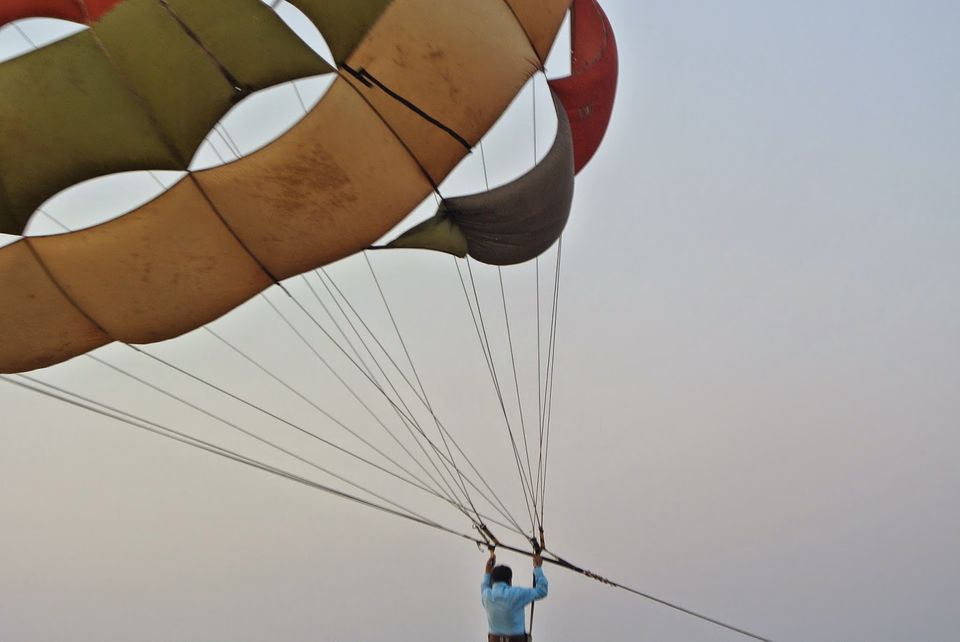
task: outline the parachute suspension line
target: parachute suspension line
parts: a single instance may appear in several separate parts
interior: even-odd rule
[[[473,310],[473,303],[470,299],[470,295],[467,292],[467,287],[463,277],[463,273],[460,269],[460,264],[455,257],[451,257],[457,270],[457,275],[460,279],[460,285],[463,290],[463,295],[470,313],[470,317],[473,322],[473,326],[477,333],[477,338],[480,344],[480,348],[487,366],[487,370],[495,380],[495,375],[491,368],[490,357],[485,348],[480,333],[480,327],[476,315]],[[522,528],[518,525],[519,532],[527,537]],[[495,383],[494,390],[496,391],[497,387]],[[504,404],[501,403],[501,409]]]
[[[433,418],[439,435],[451,462],[455,462],[451,449],[440,423],[432,406],[429,401],[426,391],[398,325],[394,314],[388,302],[378,277],[367,252],[363,252],[364,259],[385,309],[416,381],[421,395],[420,399]],[[462,472],[454,463],[454,467],[459,478],[460,485],[467,500],[479,520],[479,516],[467,489]]]
[[[495,497],[497,497],[477,468],[452,436],[446,430],[433,411],[416,390],[393,358],[373,332],[369,328],[345,295],[326,272],[315,271],[318,278],[335,304],[349,326],[391,387],[396,395],[401,396],[380,363],[379,359],[374,355],[367,341],[359,332],[354,322],[347,313],[340,301],[330,288],[333,287],[356,318],[390,362],[418,400],[425,405],[430,412],[438,426],[456,447],[460,454],[473,470],[480,480]],[[449,460],[460,478],[476,490],[486,502],[508,520],[516,523],[508,511],[502,510],[471,480],[463,474],[460,468],[456,466],[455,460],[447,444]],[[468,516],[474,523],[474,527],[481,532],[485,531],[481,518],[485,518],[492,522],[523,534],[519,527],[509,526],[495,520],[491,520],[485,515],[477,510],[463,484],[463,490],[477,519]],[[429,437],[424,436],[434,449],[436,449]],[[315,290],[311,287],[315,297],[319,298]],[[444,467],[449,469],[444,461]],[[400,336],[401,343],[404,341]]]
[[[290,82],[291,83],[301,108],[305,115],[309,112],[305,102],[298,85],[296,80]]]
[[[65,390],[22,374],[16,376],[31,381],[34,385],[27,384],[0,373],[0,379],[14,385],[83,409],[189,446],[194,447],[261,470],[347,500],[451,534],[480,546],[488,543],[464,533],[455,530],[407,509],[393,509],[292,473],[174,429]],[[507,546],[511,550],[519,550]]]
[[[393,465],[408,476],[408,477],[427,487],[427,483],[420,478],[414,473],[377,447],[353,429],[321,407],[313,400],[257,361],[233,343],[206,325],[203,329],[252,365],[316,410],[320,414],[325,417]]]
[[[538,444],[537,489],[538,493],[535,497],[542,497],[540,490],[540,480],[543,463],[543,411],[544,399],[541,393],[542,381],[542,354],[541,321],[540,276],[540,255],[538,254],[535,259],[536,306],[537,356],[538,431],[539,435]],[[538,154],[538,142],[536,98],[536,82],[532,82],[532,87],[533,153],[534,168],[536,165]],[[542,533],[542,509],[540,527]],[[531,629],[532,627],[532,608],[531,610]]]
[[[404,409],[408,416],[414,417],[413,413],[394,384],[369,347],[356,330],[351,321],[346,315],[338,300],[330,292],[329,287],[321,280],[321,281],[356,336],[380,372],[383,378]],[[357,367],[362,368],[368,379],[375,381],[375,376],[331,311],[321,298],[305,275],[301,275],[308,288],[355,355]],[[457,468],[458,477],[460,475],[461,483],[458,487],[472,509],[479,523],[479,516],[462,482],[462,475]],[[453,475],[445,462],[441,459],[441,463],[449,476],[453,479]],[[448,488],[452,494],[454,489]],[[449,459],[453,461],[452,454]],[[475,521],[472,516],[470,521]]]
[[[319,352],[312,344],[268,297],[261,295],[266,302],[312,353],[344,387],[350,394],[385,431],[402,447],[402,443],[386,424]],[[413,432],[411,425],[419,428],[413,418],[406,417],[398,406],[386,394],[375,381],[370,380],[377,389],[381,392],[400,418],[401,422],[444,483],[441,485],[405,447],[404,449],[431,480],[440,488],[445,485],[450,493],[449,497],[453,502],[455,495],[433,459]],[[322,332],[349,358],[349,356],[340,345],[335,342],[325,328],[314,319],[298,300],[288,293],[289,296]],[[360,372],[366,376],[361,367],[354,363]]]
[[[540,464],[538,468],[538,485],[540,496],[541,522],[543,522],[543,513],[545,502],[545,478],[548,449],[547,425],[551,411],[552,393],[553,362],[556,318],[556,307],[557,303],[556,294],[558,282],[555,272],[554,279],[554,290],[551,296],[552,303],[551,308],[547,345],[546,369],[545,378],[541,392],[544,406],[540,429]],[[558,253],[560,248],[558,243]]]
[[[538,422],[538,455],[537,478],[536,488],[539,492],[541,474],[543,462],[543,426],[542,363],[541,313],[540,282],[540,258],[538,254],[535,261],[536,307],[535,305],[536,319],[537,353],[537,384],[538,412],[537,416]]]
[[[537,333],[537,368],[538,422],[538,456],[537,479],[534,485],[533,502],[535,515],[537,511],[538,496],[540,491],[540,478],[542,466],[542,446],[543,442],[542,409],[542,404],[540,392],[541,378],[540,300],[539,293],[539,253],[535,258],[536,288],[536,304],[535,308]],[[532,97],[532,122],[533,166],[536,166],[538,153],[537,146],[537,123],[536,76],[531,81]],[[528,629],[528,634],[532,637],[536,601],[531,603]],[[542,545],[544,529],[541,510],[538,523],[541,543]],[[536,574],[534,573],[532,586],[536,587]],[[527,450],[528,464],[529,471],[529,450]],[[506,314],[506,303],[504,297],[504,309]],[[526,431],[524,437],[526,441]]]
[[[527,481],[525,485],[522,469],[522,462],[510,423],[498,377],[496,373],[495,363],[483,320],[482,311],[470,262],[468,256],[466,260],[472,288],[477,307],[477,316],[474,320],[478,333],[478,338],[482,334],[481,346],[484,350],[493,381],[503,413],[517,465],[520,470],[521,485],[524,490],[525,502],[529,504],[528,511],[531,517],[531,531],[536,532],[537,510],[528,447],[514,353],[501,270],[500,266],[497,267],[511,360],[517,397],[527,465]],[[481,162],[486,190],[490,189],[488,171],[482,141],[479,145],[481,152]],[[477,318],[480,322],[477,328]],[[530,491],[528,496],[527,490],[528,486]],[[457,268],[460,275],[459,263]],[[464,291],[466,296],[466,289],[464,284]]]
[[[318,441],[334,449],[393,477],[406,483],[417,486],[414,482],[369,460],[294,423],[198,376],[136,346],[126,344],[133,350],[230,398]],[[144,383],[143,381],[116,367],[93,356],[94,359],[115,370]],[[151,385],[153,389],[160,391],[182,403],[187,403],[182,399]],[[353,434],[346,426],[324,411],[324,415]],[[190,406],[221,421],[219,417],[209,414],[198,407]]]
[[[215,127],[215,131],[218,133],[238,159],[242,156],[242,152],[236,142],[222,123],[218,123]]]
[[[339,302],[333,295],[326,283],[321,278],[322,283],[352,330],[380,372],[383,378],[389,386],[405,410],[407,415],[411,417],[415,417],[414,413],[407,404],[404,398],[369,347],[366,342],[356,329],[352,322],[346,314]],[[448,461],[449,461],[457,473],[457,478],[455,478],[448,464],[442,458],[440,461],[449,477],[453,480],[471,507],[477,513],[462,481],[462,474],[457,466],[451,454]],[[339,325],[325,305],[321,302],[328,315],[339,329]],[[426,435],[418,423],[417,425],[418,429],[425,439],[432,442]],[[321,301],[311,284],[310,288],[317,300]],[[368,370],[368,378],[374,379],[372,371]],[[418,400],[424,403],[422,398],[417,395],[415,390],[414,393]],[[449,446],[447,450],[449,454]],[[457,483],[459,478],[459,484]]]
[[[154,171],[148,171],[148,173],[152,179],[156,182],[158,186],[165,190],[168,188],[159,178]]]
[[[327,305],[321,298],[304,273],[300,277],[324,312],[333,324],[346,345],[348,346],[356,359],[358,366],[363,368],[364,371],[369,377],[374,378],[373,372],[360,353],[354,344],[348,336]],[[391,388],[399,400],[400,396],[380,367],[380,371]],[[407,408],[408,414],[413,415]],[[369,349],[366,351],[371,357]]]
[[[59,219],[55,217],[47,211],[42,208],[38,208],[37,212],[38,211],[49,219],[66,232],[72,232],[71,228],[62,223]]]
[[[207,137],[206,141],[209,147],[217,157],[221,164],[226,164],[227,160],[214,143],[212,139],[212,135]],[[223,140],[224,144],[229,150],[230,148],[229,143],[225,140],[218,130],[214,130]],[[231,148],[231,152],[233,151]]]
[[[496,504],[467,477],[466,481],[485,500],[504,517],[513,523],[515,532],[524,536],[523,530],[502,501],[472,461],[466,454],[456,440],[448,433],[454,446],[476,475],[480,481],[497,502]],[[412,384],[402,371],[394,359],[358,313],[350,301],[332,278],[323,269],[322,274],[329,282],[329,287],[318,271],[318,276],[327,288],[332,297],[337,300],[329,288],[333,288],[356,319],[379,348],[407,385],[413,390]],[[351,321],[351,327],[359,334]]]
[[[533,107],[532,111],[533,129],[532,133],[533,141],[533,163],[535,167],[536,165],[538,157],[538,143],[537,120],[537,111],[536,107],[537,103],[536,76],[532,80],[531,84],[532,90],[532,101]]]
[[[486,480],[456,440],[443,425],[428,402],[418,392],[386,348],[366,324],[348,299],[329,274],[324,270],[322,274],[317,270],[317,276],[353,331],[387,380],[389,379],[367,342],[358,331],[356,326],[331,289],[331,285],[344,303],[383,353],[415,396],[428,410],[431,414],[440,431],[451,462],[460,477],[482,497],[489,505],[514,524],[511,529],[522,535],[524,533]],[[455,460],[449,448],[448,440],[452,443],[463,458],[477,476],[481,482],[499,503],[499,507],[471,480],[463,474],[461,469],[455,465]],[[397,325],[389,306],[383,296],[383,292],[375,273],[370,265],[371,273],[384,301],[385,306],[397,331]],[[402,335],[398,334],[399,340],[406,350]],[[481,515],[471,501],[471,506],[479,517]],[[418,379],[422,393],[426,395],[422,384]],[[482,532],[481,524],[474,524]],[[411,359],[411,367],[416,371]],[[464,488],[465,494],[470,499]],[[394,392],[398,394],[394,386]]]
[[[544,418],[546,399],[546,394],[544,390],[543,374],[541,324],[540,269],[540,255],[535,260],[536,304],[537,350],[537,369],[538,373],[537,382],[538,410],[538,449],[537,476],[534,495],[535,506],[540,503],[539,525],[541,546],[543,542],[543,520],[542,499],[543,495],[542,482],[542,474],[544,463]],[[536,167],[538,156],[537,100],[537,85],[535,77],[531,83],[532,95],[531,107],[532,127],[533,166]],[[549,349],[547,369],[549,374]],[[532,624],[533,609],[531,609],[531,628]]]
[[[469,262],[467,262],[468,271],[471,278],[472,288],[477,307],[477,314],[474,314],[473,305],[468,292],[458,263],[456,264],[460,280],[482,352],[486,361],[488,369],[504,418],[521,481],[521,489],[524,494],[524,504],[530,519],[531,529],[535,528],[533,515],[529,501],[529,497],[523,475],[518,450],[510,425],[492,354],[487,337],[481,313],[480,303]]]
[[[483,141],[482,140],[478,143],[478,147],[480,151],[481,162],[484,181],[486,190],[489,191],[490,185],[487,166],[485,158],[485,153],[483,145]]]
[[[88,358],[155,391],[247,436],[289,456],[358,490],[374,497],[401,510],[405,510],[402,506],[306,458],[280,445],[214,413],[134,374],[96,356],[88,354]],[[406,483],[417,485],[388,470],[331,443],[321,439],[325,443]],[[192,375],[160,359],[133,346],[128,346],[135,350],[191,377]],[[233,397],[228,393],[208,384],[227,395]],[[309,435],[314,436],[307,431],[297,428]],[[270,415],[281,421],[285,421],[274,415]]]
[[[484,323],[475,281],[469,259],[467,257],[466,262],[473,292],[477,307],[476,316],[473,312],[473,306],[458,262],[456,265],[467,304],[471,315],[481,348],[487,363],[488,368],[504,419],[509,438],[511,443],[524,497],[524,504],[530,520],[531,532],[535,529],[533,513],[530,504],[530,494],[528,490],[528,485],[524,477],[521,460],[510,422],[497,374]]]
[[[412,428],[416,429],[433,451],[441,462],[446,462],[446,457],[425,433],[414,419],[405,415],[378,383],[364,373],[362,368],[351,359],[342,346],[337,343],[330,334],[305,308],[291,293],[287,292],[291,299],[301,310],[354,365],[374,386],[381,393],[397,414],[418,446],[427,458],[451,493],[456,495],[449,483],[440,471],[436,463],[425,449],[423,445],[413,432]],[[359,397],[320,355],[318,351],[314,348],[302,333],[297,330],[290,321],[268,298],[264,297],[268,303],[311,351],[341,382],[368,411],[374,418],[403,449],[402,443],[397,438]],[[436,483],[433,477],[417,462],[421,469]],[[507,520],[516,521],[504,514]],[[455,462],[447,462],[456,467]],[[470,483],[476,490],[476,484]],[[522,529],[517,528],[518,532],[522,533]],[[461,511],[465,510],[461,503]],[[404,448],[405,452],[409,452]]]
[[[27,43],[34,49],[38,49],[39,45],[27,34],[17,21],[15,21],[11,24],[14,28]]]
[[[368,341],[362,336],[353,320],[344,308],[345,304],[369,336],[410,389],[418,401],[426,407],[426,402],[413,386],[400,367],[380,340],[375,335],[325,269],[314,270],[316,277],[324,287],[328,295],[335,304],[351,330],[356,336],[378,368],[385,379],[389,380],[388,376],[370,347]]]
[[[543,464],[541,480],[541,524],[543,521],[543,514],[545,502],[545,495],[550,437],[551,431],[553,388],[556,364],[556,344],[559,308],[559,295],[562,252],[562,235],[558,241],[553,294],[552,314],[548,353],[547,389],[544,390],[545,408],[544,447],[543,456]]]
[[[364,258],[381,300],[386,311],[419,387],[419,395],[397,364],[394,362],[396,368],[418,399],[430,413],[436,426],[448,458],[457,474],[459,485],[467,501],[477,517],[475,524],[478,528],[482,522],[467,489],[462,471],[456,463],[448,442],[441,427],[439,420],[427,398],[426,392],[418,374],[399,328],[368,255],[364,251]]]
[[[448,527],[408,509],[401,507],[394,509],[314,481],[293,473],[265,463],[174,429],[66,390],[49,383],[21,374],[17,376],[32,383],[18,381],[7,375],[0,375],[0,380],[62,402],[172,440],[179,443],[197,448],[307,486],[320,491],[417,523],[445,532],[479,545],[487,543]]]
[[[308,397],[251,357],[244,351],[209,327],[205,325],[205,330],[252,365],[312,407],[319,413],[333,422],[407,475],[419,485],[410,484],[424,491],[462,511],[463,507],[453,502],[446,496],[431,487],[414,473],[378,448],[344,423],[333,416]],[[510,527],[483,514],[484,519],[501,526]]]
[[[488,362],[505,421],[506,426],[516,461],[525,499],[528,503],[532,503],[532,491],[531,484],[524,475],[522,467],[522,461],[517,443],[511,426],[502,391],[499,378],[496,372],[496,366],[486,327],[483,319],[481,306],[471,265],[468,257],[466,260],[473,293],[477,306],[477,317],[480,323],[480,329],[483,339],[483,345],[488,356]],[[531,515],[531,529],[535,528],[535,519]]]
[[[512,338],[511,328],[501,266],[497,266],[501,300],[503,310],[514,382],[520,420],[520,431],[522,435],[527,475],[531,488],[531,497],[534,514],[536,518],[537,499],[536,490],[533,486],[533,473],[531,465],[529,448],[523,410],[522,400],[517,372],[515,353]]]
[[[331,487],[259,461],[231,450],[191,436],[187,434],[126,412],[66,391],[47,383],[22,375],[17,375],[49,389],[45,389],[17,381],[5,375],[0,375],[0,379],[17,386],[126,424],[189,446],[197,448],[307,486],[335,496],[353,501],[365,506],[446,532],[473,541],[470,536],[446,527],[415,512],[402,508],[394,509]]]
[[[354,365],[367,380],[382,394],[384,398],[391,406],[403,424],[435,470],[452,497],[457,497],[457,493],[454,488],[456,481],[451,485],[452,474],[448,463],[456,468],[455,463],[446,461],[444,456],[433,442],[426,434],[401,396],[398,401],[403,406],[402,410],[375,379],[364,371],[362,367],[353,360],[343,347],[339,345],[327,331],[303,306],[300,302],[295,299],[294,301],[315,325],[327,336]],[[429,453],[417,437],[416,433],[420,435],[441,462],[439,467],[437,462]],[[440,470],[441,465],[446,474]]]

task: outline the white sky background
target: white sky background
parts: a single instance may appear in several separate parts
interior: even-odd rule
[[[960,601],[960,466],[960,296],[960,37],[960,6],[952,2],[607,2],[622,56],[618,101],[605,144],[578,180],[572,220],[565,233],[558,356],[546,515],[548,543],[556,552],[601,574],[780,641],[956,641],[956,606]],[[484,622],[477,591],[484,555],[465,543],[2,384],[0,396],[0,639],[18,642],[256,640],[367,641],[483,640]],[[449,257],[404,252],[372,255],[439,413],[507,497],[517,491],[516,471]],[[700,642],[743,639],[735,634],[550,567],[551,596],[536,609],[537,640],[607,639]],[[255,300],[212,326],[283,368],[330,409],[362,424],[363,416]],[[240,446],[244,441],[81,358],[37,375],[84,393],[103,395],[132,411]],[[152,349],[320,428],[317,417],[256,378],[201,332]],[[503,183],[532,162],[530,93],[526,92],[486,145],[492,178]],[[531,265],[506,274],[525,382],[535,381]],[[279,429],[180,380],[118,346],[97,353],[274,435]],[[360,259],[351,259],[330,270],[366,307],[376,304]],[[443,192],[455,194],[482,188],[477,154],[467,159]],[[255,147],[266,134],[234,117],[230,132]],[[119,188],[73,201],[99,203],[146,193]],[[24,48],[17,32],[0,29],[0,56]],[[499,321],[489,270],[483,276],[489,318]],[[545,151],[553,126],[540,105],[540,152]],[[75,223],[90,223],[64,199],[56,211]],[[309,444],[289,438],[291,444],[352,469]],[[523,580],[528,561],[503,555]],[[28,33],[43,36],[49,27],[28,21]],[[374,474],[359,473],[369,484],[392,488]],[[464,519],[446,514],[445,522],[469,531]],[[39,220],[35,233],[57,231]]]

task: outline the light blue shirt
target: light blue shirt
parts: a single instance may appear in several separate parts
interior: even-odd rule
[[[489,633],[500,635],[521,635],[525,633],[524,612],[525,606],[548,595],[548,583],[541,567],[534,567],[535,584],[534,588],[513,587],[504,582],[491,583],[491,574],[484,574],[481,586],[481,600],[487,615]]]

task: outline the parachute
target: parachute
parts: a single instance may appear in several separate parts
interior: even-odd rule
[[[162,362],[138,347],[188,333],[205,326],[265,290],[369,248],[433,192],[438,200],[436,214],[377,249],[433,249],[500,267],[533,260],[558,242],[570,214],[575,176],[595,153],[609,120],[616,86],[616,49],[610,25],[595,0],[290,0],[325,38],[333,60],[326,61],[261,0],[15,0],[0,8],[0,25],[27,17],[53,17],[84,24],[86,29],[0,64],[0,232],[19,236],[0,251],[0,373],[20,373],[21,380],[2,378],[27,388],[44,383],[22,373],[55,365],[117,341]],[[549,82],[557,125],[554,143],[530,171],[508,183],[473,195],[441,197],[438,185],[477,144],[543,64],[569,9],[572,19],[571,76]],[[291,128],[253,153],[208,169],[191,169],[199,149],[227,112],[249,95],[279,84],[323,76],[333,79],[323,96]],[[67,188],[97,177],[140,170],[176,170],[180,177],[155,198],[105,223],[45,236],[20,235],[46,201]],[[402,474],[358,456],[365,463],[447,501],[469,517],[487,543],[497,542],[469,495],[472,487],[522,535],[518,522],[460,469],[469,460],[437,417],[417,376],[418,390],[399,373],[435,421],[445,452],[434,445],[381,367],[394,396],[386,393],[371,369],[362,373],[384,396],[431,463],[438,476],[422,468],[431,483],[401,466]],[[60,389],[54,397],[297,481],[311,482],[74,393]],[[525,473],[506,407],[504,413],[533,530],[543,528],[536,504],[545,484],[545,468],[533,473],[524,427]],[[500,401],[504,405],[474,283],[474,302],[467,300]],[[280,422],[332,444],[295,424],[165,361],[168,366]],[[322,281],[349,324],[367,325],[333,281]],[[543,439],[552,384],[537,382],[541,459],[545,459]],[[560,251],[558,245],[546,378],[552,382]],[[317,409],[330,416],[274,373],[267,373]],[[400,465],[364,438],[360,440],[395,467]],[[276,448],[238,425],[216,419]],[[174,399],[171,393],[123,372]],[[401,515],[428,523],[407,509]]]
[[[207,325],[272,286],[370,248],[432,193],[438,198],[436,214],[377,249],[441,251],[500,267],[530,261],[556,244],[570,215],[575,176],[595,153],[609,120],[616,86],[616,48],[609,22],[593,0],[289,0],[323,35],[333,59],[325,61],[261,0],[10,0],[0,8],[0,25],[27,17],[53,17],[87,25],[72,35],[0,64],[0,233],[19,236],[0,250],[0,373],[18,373],[21,379],[2,379],[314,487],[319,484],[109,406],[41,382],[25,372],[55,365],[116,341],[135,347],[174,338]],[[544,63],[569,9],[573,17],[572,76],[550,82],[557,125],[554,143],[530,171],[507,184],[470,195],[441,198],[438,185],[477,144]],[[446,500],[469,518],[487,544],[498,543],[470,496],[479,493],[516,533],[527,535],[489,486],[460,470],[469,460],[433,411],[422,384],[405,381],[435,421],[444,450],[429,440],[396,389],[388,396],[369,369],[365,375],[383,394],[436,470],[412,473],[369,442],[362,441],[399,471],[349,453],[382,472]],[[199,149],[224,115],[247,96],[275,85],[322,76],[333,79],[325,93],[289,130],[251,154],[208,169],[191,169]],[[45,236],[21,235],[45,202],[67,188],[97,177],[140,170],[176,170],[181,177],[153,199],[105,223]],[[533,529],[543,526],[536,499],[545,484],[545,470],[533,474],[524,428],[525,474],[506,408],[504,412]],[[437,528],[449,530],[374,493],[377,507]],[[499,395],[495,369],[475,292],[476,309],[470,308]],[[206,381],[208,386],[309,435],[308,430]],[[547,411],[547,384],[537,385],[541,416]],[[547,378],[551,372],[555,325],[550,332]],[[348,298],[330,293],[345,317]],[[220,421],[266,443],[276,445],[230,422]]]

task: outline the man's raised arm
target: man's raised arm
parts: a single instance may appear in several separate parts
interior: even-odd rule
[[[485,591],[489,590],[492,586],[491,574],[496,563],[495,549],[490,548],[490,555],[485,565],[484,574],[481,585],[481,596],[484,596]]]

